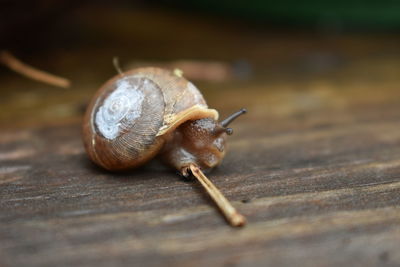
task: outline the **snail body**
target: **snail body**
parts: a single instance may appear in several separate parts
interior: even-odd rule
[[[83,122],[83,140],[85,148],[91,160],[103,168],[113,171],[132,169],[144,164],[158,155],[167,164],[179,171],[182,175],[187,176],[191,173],[197,178],[221,210],[232,226],[243,226],[246,221],[244,217],[236,211],[226,199],[204,174],[201,170],[209,170],[220,164],[225,155],[226,136],[232,134],[232,129],[227,127],[232,121],[247,111],[242,109],[222,121],[218,122],[219,113],[213,109],[209,109],[201,93],[191,82],[182,77],[181,72],[173,72],[158,68],[140,68],[120,74],[106,82],[97,92],[92,99],[85,114]]]
[[[215,109],[209,109],[201,93],[191,82],[173,72],[157,68],[139,68],[116,76],[104,84],[97,92],[90,103],[84,118],[83,129],[83,139],[86,150],[90,158],[97,164],[108,170],[123,170],[135,168],[145,163],[159,154],[163,161],[181,171],[188,163],[195,163],[204,169],[213,168],[220,163],[225,154],[225,144],[227,129],[217,123],[218,113]]]

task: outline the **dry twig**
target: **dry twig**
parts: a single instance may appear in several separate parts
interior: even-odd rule
[[[60,77],[54,75],[37,69],[22,62],[11,54],[10,52],[6,51],[0,51],[0,62],[12,70],[23,75],[27,77],[41,82],[60,87],[64,88],[68,88],[70,85],[70,80]]]
[[[231,225],[236,227],[245,225],[246,221],[245,217],[238,212],[223,195],[195,164],[190,164],[190,169],[192,173],[202,185],[217,205]]]

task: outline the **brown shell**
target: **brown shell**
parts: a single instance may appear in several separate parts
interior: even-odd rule
[[[158,68],[139,68],[116,76],[105,83],[97,92],[88,106],[83,123],[83,139],[86,151],[91,159],[100,166],[110,170],[120,170],[133,168],[143,164],[155,156],[162,147],[168,134],[185,121],[209,117],[218,119],[218,112],[208,108],[202,95],[192,83],[170,71]]]

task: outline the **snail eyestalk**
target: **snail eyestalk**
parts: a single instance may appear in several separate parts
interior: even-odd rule
[[[227,135],[232,135],[233,133],[233,129],[231,128],[225,128],[225,131]]]
[[[212,133],[216,136],[218,136],[222,134],[222,133],[226,133],[228,135],[232,135],[233,133],[233,129],[231,128],[225,128],[220,126],[220,127],[217,128],[212,131]]]
[[[192,173],[206,190],[207,192],[214,201],[224,215],[227,220],[232,226],[236,227],[240,227],[246,225],[246,221],[245,217],[238,212],[215,186],[204,174],[196,164],[190,164],[189,167]]]
[[[247,111],[247,110],[243,108],[238,111],[234,113],[225,119],[220,123],[222,127],[226,127],[233,121],[238,117],[241,116],[241,115],[246,113]]]

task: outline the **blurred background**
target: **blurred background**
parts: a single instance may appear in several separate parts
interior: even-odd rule
[[[224,115],[241,106],[252,107],[251,118],[255,119],[293,115],[298,116],[320,106],[342,109],[347,99],[335,98],[334,91],[350,88],[353,92],[373,86],[380,89],[396,87],[400,76],[400,1],[319,1],[315,0],[301,1],[290,0],[280,1],[191,1],[176,0],[172,1],[53,1],[40,0],[36,1],[2,1],[0,12],[0,49],[8,51],[24,62],[35,67],[69,79],[73,85],[67,90],[29,80],[0,65],[1,100],[0,123],[6,125],[22,123],[45,123],[63,119],[80,118],[90,97],[107,80],[116,74],[112,61],[117,56],[124,70],[140,66],[154,65],[170,68],[181,68],[187,78],[192,80],[203,91],[210,106],[221,110]],[[220,97],[229,97],[229,103],[219,104]]]

